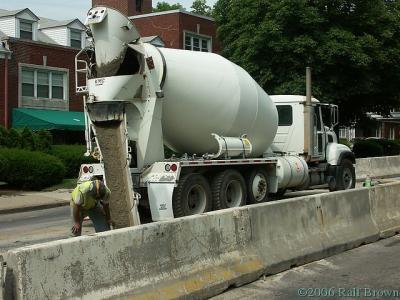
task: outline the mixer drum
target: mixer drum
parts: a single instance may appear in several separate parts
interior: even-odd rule
[[[162,118],[163,132],[165,144],[177,152],[193,154],[215,153],[219,146],[210,134],[215,133],[221,136],[237,137],[246,133],[253,146],[251,157],[261,156],[271,144],[277,131],[278,117],[276,108],[269,96],[265,92],[245,70],[217,54],[162,48],[156,49],[153,45],[145,44],[146,53],[153,57],[164,93]]]

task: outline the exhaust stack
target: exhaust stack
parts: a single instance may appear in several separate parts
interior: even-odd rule
[[[314,153],[314,138],[313,134],[314,124],[314,112],[312,104],[312,85],[311,68],[307,66],[306,71],[306,101],[304,105],[304,152],[305,158],[307,162],[311,161]]]

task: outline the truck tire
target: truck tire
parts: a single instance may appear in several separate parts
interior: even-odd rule
[[[246,204],[246,185],[243,177],[238,171],[230,169],[217,174],[214,178],[211,186],[213,199],[213,206],[214,210],[224,209],[229,208],[242,206]]]
[[[245,179],[246,177],[247,190],[248,194],[247,203],[250,204],[256,204],[265,202],[269,201],[268,188],[268,179],[267,181],[268,176],[267,172],[261,168],[256,169],[252,170],[246,174]]]
[[[335,190],[342,190],[353,189],[355,186],[356,180],[354,167],[351,161],[347,159],[343,159],[340,165],[341,167],[338,171],[337,173]]]
[[[174,217],[180,217],[203,213],[210,211],[211,207],[211,191],[210,186],[207,180],[201,175],[196,173],[184,175],[179,181],[178,185],[175,189],[173,195],[172,203],[173,207]]]

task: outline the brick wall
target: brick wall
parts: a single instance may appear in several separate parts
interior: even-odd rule
[[[69,73],[68,88],[69,86],[69,111],[83,111],[82,96],[76,95],[75,90],[75,66],[74,61],[77,50],[69,48],[50,45],[13,39],[14,40],[10,40],[10,49],[12,52],[12,58],[9,63],[9,97],[10,109],[18,107],[19,77],[19,64],[22,63],[43,66],[43,56],[47,56],[47,66],[52,67],[68,69]]]
[[[92,6],[102,6],[100,5],[111,7],[116,9],[128,16],[132,16],[140,14],[151,13],[152,11],[152,0],[142,0],[142,8],[141,12],[138,12],[136,8],[136,0],[92,0]]]
[[[212,38],[212,52],[216,53],[220,53],[220,46],[219,42],[216,37],[216,33],[217,27],[214,21],[209,20],[191,15],[180,13],[180,29],[181,33],[180,48],[183,49],[183,31],[190,31],[197,34],[211,36]],[[196,31],[199,27],[199,32]]]
[[[220,50],[220,46],[216,36],[216,25],[214,21],[209,20],[191,15],[176,12],[178,13],[172,13],[153,16],[148,16],[141,18],[134,19],[132,20],[142,36],[150,36],[157,35],[161,37],[165,43],[167,48],[183,49],[183,32],[184,30],[203,35],[212,36],[212,52],[218,53]],[[200,30],[197,32],[198,24]]]
[[[165,43],[166,48],[172,48],[181,49],[182,40],[179,30],[179,13],[173,13],[157,16],[152,16],[141,18],[131,20],[135,25],[142,36],[152,36],[156,35],[160,36]]]

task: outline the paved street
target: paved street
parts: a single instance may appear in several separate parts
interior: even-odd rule
[[[70,216],[70,208],[68,206],[54,208],[20,213],[16,213],[4,215],[0,215],[0,253],[1,253],[9,249],[58,239],[68,238],[71,225]],[[92,233],[93,229],[90,222],[85,222],[83,233],[88,234]]]
[[[212,299],[219,300],[260,299],[285,300],[311,298],[322,299],[389,299],[400,298],[400,255],[400,235],[387,239],[352,250],[275,275],[264,278],[242,287],[230,290]]]

